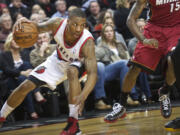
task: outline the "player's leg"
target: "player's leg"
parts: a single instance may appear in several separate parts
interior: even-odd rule
[[[75,97],[79,95],[81,92],[81,88],[80,83],[78,78],[79,72],[77,67],[73,66],[69,66],[69,68],[67,70],[67,75],[69,82],[69,92],[68,96],[69,106],[69,117],[67,122],[67,126],[64,129],[60,134],[61,135],[67,135],[71,134],[75,135],[79,135],[81,134],[81,130],[79,128],[78,119],[78,115],[79,105],[75,105]]]
[[[180,67],[180,60],[179,62],[180,54],[180,39],[179,41],[175,49],[175,50],[172,51],[171,56],[172,63],[174,66],[173,65],[173,70],[175,74],[174,74],[176,79],[176,83],[179,89],[180,87],[180,69],[179,71]],[[165,129],[168,131],[180,131],[180,118],[178,117],[174,119],[175,120],[169,121],[169,122],[165,124]]]
[[[172,85],[175,83],[176,79],[174,71],[174,66],[172,60],[170,56],[169,57],[168,55],[167,60],[168,65],[166,73],[166,77],[165,80],[166,78],[166,83],[171,86]]]
[[[26,79],[26,80],[19,85],[11,94],[3,106],[0,112],[0,123],[2,124],[5,120],[8,115],[18,106],[21,104],[28,93],[33,90],[36,86],[32,81]]]
[[[127,98],[128,94],[130,94],[131,91],[134,86],[135,86],[137,78],[141,71],[141,68],[138,67],[134,65],[132,65],[129,69],[129,70],[126,75],[123,82],[122,89],[122,93],[120,98],[121,102],[122,105],[126,105]]]
[[[170,97],[169,99],[170,86],[172,86],[176,80],[174,72],[174,67],[170,56],[168,56],[167,59],[167,67],[165,76],[166,78],[165,77],[165,82],[162,87],[158,90],[159,95],[160,107],[161,111],[161,115],[165,118],[169,118],[171,115],[172,110],[171,106]]]
[[[120,61],[119,65],[120,64],[125,66],[122,66],[118,69],[122,72],[120,72],[120,76],[123,76],[122,81],[123,79],[122,88],[122,89],[120,97],[120,105],[119,103],[115,103],[113,106],[113,107],[112,111],[105,116],[104,119],[106,122],[110,123],[114,122],[120,118],[124,118],[126,115],[126,109],[123,107],[126,105],[127,99],[128,96],[135,85],[137,76],[138,76],[141,70],[141,69],[136,66],[131,66],[128,71],[127,62],[121,63],[124,61]],[[129,86],[124,86],[124,85],[128,85]]]

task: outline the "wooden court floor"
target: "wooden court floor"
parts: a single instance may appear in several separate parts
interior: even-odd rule
[[[165,131],[164,126],[165,123],[170,120],[174,119],[174,118],[179,116],[180,118],[180,107],[175,107],[177,108],[173,108],[173,112],[172,116],[168,119],[165,119],[160,116],[160,110],[156,110],[140,112],[130,113],[127,114],[126,118],[119,120],[115,123],[111,124],[108,124],[103,121],[103,117],[93,118],[82,120],[80,120],[80,127],[83,133],[83,135],[180,135],[180,132],[169,132]],[[0,135],[59,135],[60,131],[65,127],[66,123],[58,123],[60,124],[55,124],[37,127],[34,124],[34,127],[25,129],[16,130],[5,132],[0,133]]]

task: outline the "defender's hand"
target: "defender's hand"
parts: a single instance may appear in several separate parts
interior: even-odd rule
[[[144,45],[148,45],[154,48],[158,48],[158,41],[155,39],[144,39],[143,42]]]

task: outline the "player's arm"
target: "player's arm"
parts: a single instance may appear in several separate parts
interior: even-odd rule
[[[59,18],[52,18],[48,20],[48,21],[40,23],[37,24],[37,26],[39,33],[42,33],[52,31],[53,34],[56,32],[59,26],[63,19]]]
[[[47,21],[40,23],[36,23],[27,19],[28,18],[23,17],[18,20],[16,22],[14,26],[13,31],[16,30],[21,29],[21,24],[24,23],[34,23],[36,25],[39,32],[40,33],[52,31],[53,35],[55,33],[58,27],[63,19],[59,18],[52,18]]]
[[[145,38],[141,32],[140,31],[136,23],[136,21],[139,17],[141,15],[142,11],[144,8],[147,0],[137,0],[135,4],[133,6],[128,17],[127,21],[127,25],[130,30],[134,35],[135,36],[141,41],[143,41]]]
[[[95,54],[95,44],[93,40],[91,39],[89,39],[83,47],[82,50],[82,57],[84,57],[85,63],[85,67],[87,74],[87,80],[85,84],[81,94],[85,97],[84,98],[85,100],[93,89],[96,83],[97,77],[97,64]]]
[[[137,39],[145,44],[150,45],[157,48],[158,44],[157,40],[153,39],[146,39],[144,35],[141,33],[136,23],[136,21],[140,15],[141,15],[142,11],[146,5],[147,4],[147,0],[136,0],[136,2],[133,6],[128,17],[127,21],[127,25],[130,30]]]

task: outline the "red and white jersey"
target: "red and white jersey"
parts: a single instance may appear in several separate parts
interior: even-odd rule
[[[180,24],[180,0],[148,0],[148,1],[150,5],[150,9],[151,11],[150,20],[148,20],[152,23],[161,27],[169,27],[177,25],[175,24]]]
[[[68,62],[79,61],[81,60],[81,50],[84,45],[87,41],[89,39],[93,39],[93,36],[92,35],[88,30],[84,29],[79,38],[73,46],[67,46],[67,43],[66,45],[64,37],[65,33],[65,29],[67,24],[67,19],[64,19],[61,23],[59,27],[54,36],[54,38],[58,45],[57,52],[57,54],[59,58],[60,59]]]

